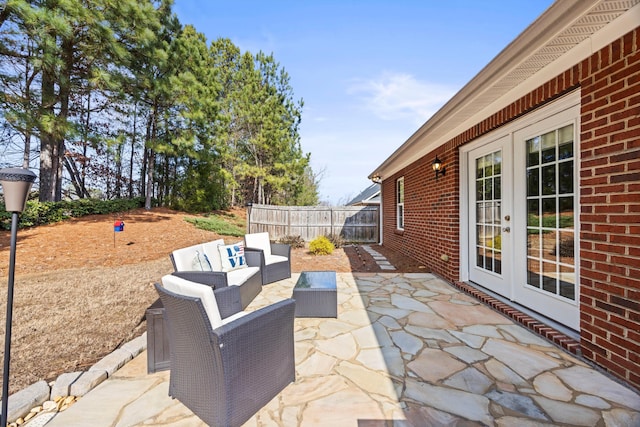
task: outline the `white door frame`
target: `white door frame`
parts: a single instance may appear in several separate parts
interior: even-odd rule
[[[579,138],[580,126],[580,90],[576,90],[562,97],[546,106],[540,108],[494,131],[460,147],[459,151],[460,177],[459,183],[460,187],[460,246],[459,250],[460,262],[460,281],[470,281],[470,268],[475,264],[475,260],[470,259],[468,246],[472,230],[469,229],[470,195],[469,181],[470,183],[469,156],[470,152],[508,135],[513,147],[515,133],[556,116],[560,122],[566,122],[570,116],[575,120],[575,133]],[[576,269],[576,292],[575,309],[568,319],[553,319],[565,324],[579,332],[579,247],[576,243],[575,249]],[[527,227],[522,222],[525,217],[517,200],[513,199],[513,211],[511,228],[515,254],[515,245],[523,238],[521,234]],[[576,210],[579,213],[579,172],[580,168],[579,141],[575,139],[574,187],[577,194],[575,198]],[[503,269],[510,268],[515,273],[516,267],[522,264],[522,260],[518,261],[514,255],[511,265],[503,265]],[[578,216],[575,223],[576,241],[578,241],[579,229]],[[513,301],[515,295],[513,291],[508,295],[502,295]],[[518,168],[515,164],[516,153],[514,149],[513,168],[516,172]],[[515,288],[517,279],[515,274],[512,277]],[[514,194],[518,194],[519,189],[513,188]],[[513,179],[514,184],[518,181]]]

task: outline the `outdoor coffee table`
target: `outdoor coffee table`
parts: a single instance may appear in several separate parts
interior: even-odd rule
[[[336,271],[306,271],[301,273],[293,290],[293,294],[292,298],[296,301],[295,312],[295,317],[337,317],[337,296],[336,275]]]

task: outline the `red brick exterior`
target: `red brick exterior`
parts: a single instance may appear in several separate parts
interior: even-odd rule
[[[418,260],[435,273],[452,282],[458,282],[460,263],[459,147],[579,87],[581,92],[580,167],[580,273],[581,349],[584,356],[635,387],[640,388],[640,26],[633,31],[459,135],[383,182],[383,245]],[[405,231],[396,231],[395,180],[403,175],[405,180]],[[446,167],[446,174],[436,180],[431,165],[436,154]],[[448,255],[448,261],[443,261],[441,255]]]

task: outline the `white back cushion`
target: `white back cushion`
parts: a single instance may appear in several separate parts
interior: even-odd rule
[[[213,290],[212,288],[207,285],[199,284],[171,275],[166,275],[162,277],[162,283],[165,288],[173,293],[190,297],[199,298],[203,305],[212,327],[214,329],[222,325],[222,321]]]
[[[224,245],[224,239],[218,239],[213,241],[202,244],[202,248],[210,263],[212,271],[222,271],[222,265],[218,248],[218,246]]]
[[[249,248],[254,248],[261,249],[264,253],[265,257],[271,255],[271,248],[270,243],[269,236],[268,232],[248,234],[244,235],[245,246]]]
[[[193,262],[199,253],[202,255],[204,252],[201,244],[188,247],[184,248],[175,250],[172,253],[177,272],[178,271],[193,271]]]

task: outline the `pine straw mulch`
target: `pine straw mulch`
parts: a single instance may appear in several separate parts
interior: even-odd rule
[[[168,255],[174,249],[223,237],[228,244],[241,239],[198,229],[183,219],[189,214],[159,208],[148,211],[141,209],[118,215],[96,215],[18,231],[12,331],[10,394],[42,379],[53,381],[60,373],[84,370],[122,344],[142,334],[146,327],[144,312],[158,297],[152,284],[173,270]],[[292,250],[292,271],[297,272],[305,270],[334,270],[340,272],[372,272],[381,271],[373,259],[358,246],[348,245],[327,256],[314,256],[302,248]],[[1,231],[0,237],[0,341],[4,339],[10,236],[8,231]],[[386,256],[399,272],[426,272],[419,263],[374,244],[376,250]],[[124,220],[124,232],[113,233],[114,220]],[[234,214],[245,217],[245,210],[235,210]],[[4,341],[0,353],[3,358]]]

